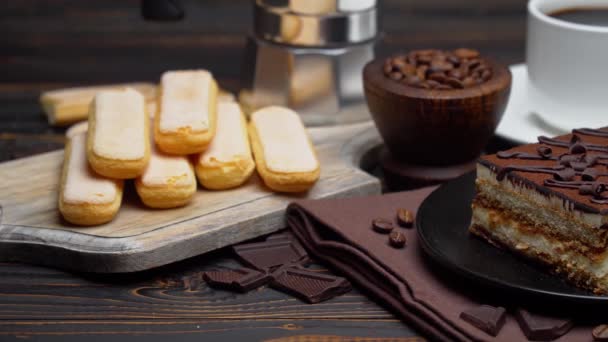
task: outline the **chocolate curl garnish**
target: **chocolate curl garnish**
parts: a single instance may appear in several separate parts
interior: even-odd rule
[[[594,203],[597,204],[608,204],[608,197],[603,197],[599,199],[594,198],[590,200]]]
[[[579,156],[573,155],[562,155],[559,160],[560,165],[567,166],[567,167],[571,166],[571,163],[580,161],[580,160]]]
[[[537,149],[538,154],[545,159],[549,159],[552,155],[552,150],[550,147],[544,146],[539,146]]]
[[[579,187],[584,183],[580,182],[564,181],[560,181],[553,179],[547,179],[544,181],[544,185],[547,186],[557,187],[564,188],[579,189]]]
[[[593,168],[587,168],[582,172],[581,177],[581,179],[585,181],[594,181],[597,179],[598,175],[598,170]]]
[[[601,194],[605,191],[606,191],[606,186],[604,183],[596,182],[592,182],[594,183],[589,183],[581,185],[579,189],[579,193],[583,195],[591,195],[595,197],[597,199],[604,199]]]
[[[574,169],[570,168],[565,168],[561,170],[559,170],[554,172],[553,175],[556,180],[563,181],[569,181],[574,179],[576,175],[576,173]]]
[[[570,145],[573,145],[580,142],[581,140],[581,139],[578,135],[574,134],[573,134],[570,140]]]
[[[501,151],[497,153],[497,157],[503,159],[507,159],[515,157],[518,155],[518,152]]]
[[[569,152],[572,154],[583,154],[587,153],[587,147],[582,143],[577,142],[570,147]]]
[[[597,164],[599,157],[598,155],[591,155],[587,154],[586,156],[585,154],[584,161],[589,165],[587,166],[591,167]]]
[[[587,163],[583,161],[578,161],[574,162],[571,162],[570,165],[575,171],[581,171],[585,170],[588,166],[588,163]]]

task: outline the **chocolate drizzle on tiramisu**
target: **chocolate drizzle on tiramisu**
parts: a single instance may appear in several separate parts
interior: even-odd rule
[[[608,159],[608,153],[589,153],[593,152],[608,152],[608,141],[603,145],[585,142],[578,135],[608,138],[608,131],[584,128],[574,130],[569,141],[541,136],[537,139],[541,145],[536,148],[536,154],[523,151],[504,151],[497,154],[498,159],[545,160],[556,161],[556,165],[551,166],[525,165],[507,165],[499,167],[496,178],[500,181],[513,171],[533,173],[541,173],[552,175],[554,179],[544,179],[543,186],[570,189],[577,189],[580,195],[588,196],[591,203],[600,204],[608,204],[608,197],[604,194],[608,189],[608,180],[600,181],[599,177],[608,177],[605,166],[608,165],[603,159]],[[550,146],[567,149],[567,152],[555,156]],[[580,180],[575,179],[580,176]]]

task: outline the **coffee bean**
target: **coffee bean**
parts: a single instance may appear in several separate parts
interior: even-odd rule
[[[421,83],[423,81],[417,76],[408,76],[405,81],[409,85],[413,85]]]
[[[460,69],[454,69],[449,71],[448,72],[448,76],[451,77],[459,79],[464,78],[462,77],[466,74]]]
[[[447,60],[455,66],[459,66],[461,62],[460,58],[454,55],[449,55],[447,58]]]
[[[464,88],[464,87],[463,83],[459,80],[455,78],[447,78],[445,82],[448,85],[456,89],[460,89]]]
[[[428,56],[436,54],[441,52],[439,50],[431,49],[428,49],[424,50],[419,50],[415,51],[415,54],[418,56]]]
[[[594,328],[592,332],[593,339],[596,341],[608,341],[608,326],[607,324],[603,324]]]
[[[384,74],[388,76],[393,71],[393,67],[391,62],[388,60],[387,60],[384,65],[383,72],[384,70]]]
[[[377,218],[372,221],[372,226],[375,231],[379,233],[386,234],[390,233],[394,228],[394,227],[391,221],[381,218]]]
[[[440,85],[442,85],[438,82],[433,80],[426,80],[426,82],[425,83],[429,85],[431,88],[435,88],[439,86]]]
[[[416,75],[417,70],[416,67],[410,64],[406,64],[398,69],[405,75],[412,76],[412,75]]]
[[[431,80],[441,83],[445,83],[446,79],[446,77],[443,73],[437,72],[429,75],[428,79]]]
[[[479,52],[475,50],[471,49],[464,48],[460,48],[455,50],[454,51],[454,55],[455,55],[460,58],[475,58],[479,56]]]
[[[386,60],[382,70],[385,75],[395,81],[399,81],[416,88],[445,90],[450,89],[460,89],[474,86],[488,81],[492,76],[491,67],[481,58],[476,50],[468,49],[460,49],[453,51],[444,51],[428,49],[409,52],[408,54],[394,56]]]
[[[465,87],[469,87],[475,85],[476,83],[475,79],[472,77],[466,77],[462,82]]]
[[[417,57],[417,62],[421,64],[430,64],[433,58],[429,55],[422,55]]]
[[[403,74],[399,72],[393,72],[390,74],[390,78],[397,81],[402,79],[403,78]]]
[[[492,74],[490,70],[485,70],[481,75],[481,79],[484,81],[488,81],[491,78]]]
[[[405,58],[399,57],[395,57],[392,62],[393,66],[397,68],[401,68],[406,66],[407,64],[405,60]]]
[[[426,75],[429,68],[427,65],[422,65],[417,68],[416,76],[422,80],[424,80],[428,77]]]
[[[448,71],[454,68],[454,67],[451,63],[444,61],[433,61],[430,65],[429,71],[434,72],[441,72]]]
[[[396,231],[394,231],[390,233],[389,238],[389,243],[392,247],[397,248],[402,248],[405,246],[406,242],[406,238],[404,234],[400,232]]]
[[[403,208],[399,208],[397,211],[397,220],[399,224],[401,226],[409,228],[413,226],[414,220],[414,214],[409,210]]]

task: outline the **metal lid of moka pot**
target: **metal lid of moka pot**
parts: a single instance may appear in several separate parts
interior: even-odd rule
[[[318,47],[354,44],[364,42],[375,38],[377,33],[377,23],[376,0],[254,0],[254,32],[259,38],[274,42],[296,46],[309,47]]]

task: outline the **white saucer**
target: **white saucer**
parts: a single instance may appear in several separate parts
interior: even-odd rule
[[[533,108],[535,103],[530,91],[528,81],[527,68],[525,64],[518,64],[510,66],[512,77],[512,86],[509,100],[501,121],[496,131],[496,134],[507,139],[512,140],[518,143],[532,143],[537,142],[537,137],[541,135],[554,136],[569,133],[569,131],[547,121],[540,115],[534,112]]]

